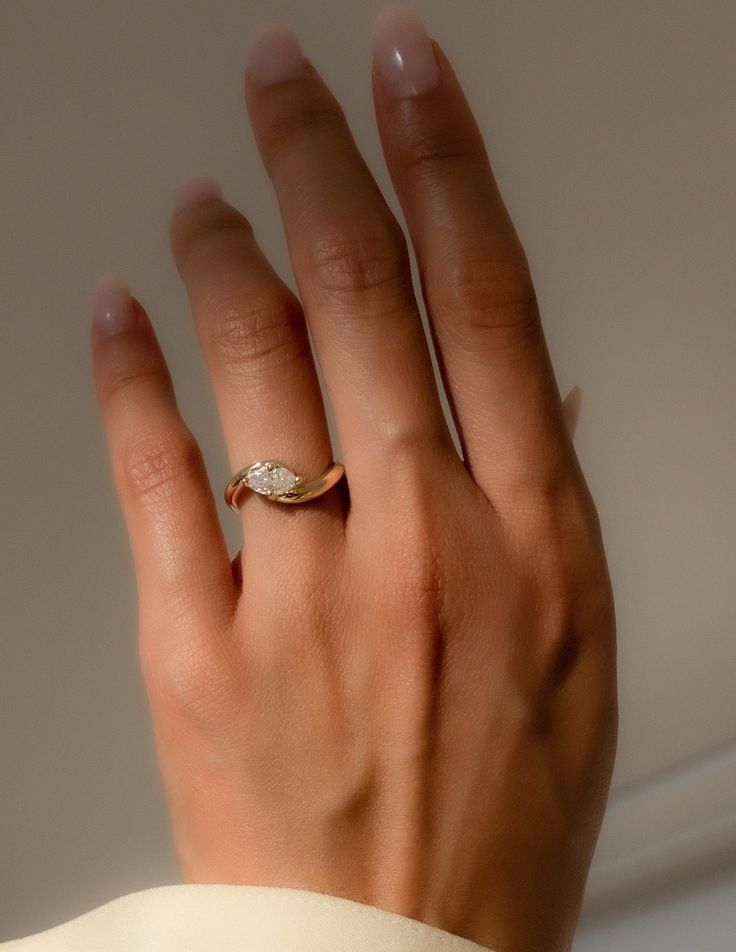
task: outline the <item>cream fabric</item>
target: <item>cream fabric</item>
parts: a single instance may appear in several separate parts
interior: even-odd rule
[[[208,884],[175,884],[147,889],[121,896],[74,919],[31,936],[0,943],[0,952],[489,952],[483,946],[421,922],[350,900],[304,890],[272,887]]]

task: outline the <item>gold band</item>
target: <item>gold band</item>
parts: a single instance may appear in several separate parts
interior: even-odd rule
[[[256,462],[238,471],[228,483],[224,493],[225,502],[234,511],[239,511],[239,502],[242,492],[246,488],[265,496],[271,500],[283,503],[302,503],[320,496],[337,483],[344,474],[344,465],[338,462],[332,462],[318,478],[308,481],[281,461],[268,459]]]

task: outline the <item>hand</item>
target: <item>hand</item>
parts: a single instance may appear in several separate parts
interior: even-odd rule
[[[456,452],[443,415],[414,293],[405,237],[358,152],[340,107],[312,64],[282,32],[282,81],[263,86],[264,71],[277,69],[259,44],[253,47],[244,91],[257,145],[277,194],[300,300],[283,284],[259,249],[249,222],[204,181],[171,216],[170,238],[216,398],[232,473],[258,459],[279,458],[310,478],[322,472],[334,456],[303,315],[311,331],[339,431],[346,477],[318,500],[287,506],[247,491],[240,511],[246,547],[230,560],[198,444],[178,413],[170,376],[148,317],[124,287],[99,293],[92,339],[95,384],[137,572],[140,656],[176,848],[185,881],[291,887],[342,896],[427,922],[502,952],[563,951],[571,942],[607,798],[616,747],[617,719],[614,607],[597,512],[578,462],[546,346],[527,260],[495,185],[479,131],[450,64],[438,45],[423,48],[412,19],[385,15],[376,28],[377,62],[393,72],[372,77],[379,134],[420,268],[422,290],[464,457]],[[397,22],[403,59],[419,93],[400,96],[401,73],[383,46]]]

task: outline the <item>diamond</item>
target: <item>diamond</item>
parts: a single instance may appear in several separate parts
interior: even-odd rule
[[[287,493],[296,485],[298,478],[294,472],[283,466],[272,463],[258,463],[250,470],[246,483],[253,491],[266,495],[281,495]]]

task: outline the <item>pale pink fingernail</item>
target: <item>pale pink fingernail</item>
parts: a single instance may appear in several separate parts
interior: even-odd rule
[[[580,385],[575,385],[572,389],[570,395],[570,400],[574,407],[576,418],[579,417],[582,403],[582,391]]]
[[[218,183],[209,176],[196,176],[186,180],[177,187],[174,193],[174,206],[178,210],[194,205],[205,200],[222,198],[222,190]]]
[[[99,278],[95,285],[92,295],[92,308],[93,324],[100,333],[106,336],[120,333],[136,326],[137,320],[129,287],[126,281],[116,273],[109,273]]]
[[[298,78],[304,72],[304,58],[298,38],[285,23],[268,23],[261,26],[249,46],[247,56],[247,65],[248,73],[258,86],[267,86],[290,79]]]
[[[414,10],[402,3],[391,3],[380,10],[375,22],[373,32],[373,57],[375,66],[381,78],[382,84],[389,94],[400,97],[415,95],[429,91],[438,85],[440,78],[440,67],[423,21]]]
[[[579,386],[575,385],[571,390],[564,402],[566,409],[566,417],[568,424],[568,428],[572,436],[574,437],[579,419],[580,415],[582,400],[582,392]]]

